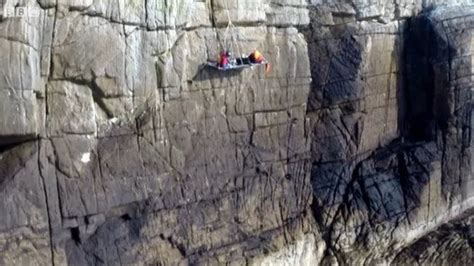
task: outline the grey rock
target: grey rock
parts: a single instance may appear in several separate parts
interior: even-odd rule
[[[466,27],[472,20],[472,9],[440,7],[422,14],[405,23],[390,23],[383,25],[365,22],[349,22],[342,32],[338,26],[325,26],[322,30],[308,32],[310,57],[313,67],[313,84],[309,99],[308,113],[313,119],[313,131],[312,150],[313,166],[311,175],[314,193],[313,211],[329,250],[324,261],[335,261],[340,264],[389,263],[401,249],[437,227],[445,219],[452,219],[472,208],[472,155],[468,147],[472,147],[470,135],[472,124],[472,95],[469,65],[471,36]],[[455,261],[462,263],[471,260],[470,256],[462,256]],[[444,245],[446,255],[456,250]],[[410,263],[408,258],[396,263]],[[316,27],[317,17],[312,25]]]
[[[96,122],[94,101],[91,89],[88,87],[66,82],[51,82],[47,90],[47,98],[48,103],[47,108],[48,116],[48,127],[50,136],[61,136],[65,134],[85,134],[94,135],[97,131],[96,126]]]
[[[474,231],[472,220],[473,218],[467,214],[463,217],[459,217],[453,221],[442,225],[436,231],[432,232],[421,238],[411,245],[406,247],[397,255],[392,263],[395,264],[405,263],[410,264],[447,264],[455,262],[460,265],[469,265],[474,259],[472,251],[474,247],[473,237]]]
[[[473,1],[421,1],[417,0],[365,1],[311,0],[210,1],[170,0],[11,1],[6,4],[41,8],[38,17],[12,18],[1,15],[0,24],[0,122],[0,265],[51,265],[148,264],[167,265],[376,264],[449,263],[471,265],[472,238],[471,213],[474,208],[472,66]],[[223,47],[238,55],[259,49],[271,64],[271,72],[257,66],[239,71],[220,72],[204,66],[208,59],[215,60]]]

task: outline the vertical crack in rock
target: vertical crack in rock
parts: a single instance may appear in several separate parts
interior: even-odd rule
[[[46,208],[48,225],[49,235],[50,254],[51,258],[51,263],[53,266],[55,265],[54,254],[53,233],[53,226],[51,222],[50,200],[49,197],[47,190],[47,183],[45,180],[45,173],[43,173],[43,163],[40,161],[44,159],[41,156],[38,156],[38,173],[41,179],[43,190],[44,196],[46,203]],[[41,141],[38,141],[37,146],[37,151],[39,155],[43,154],[42,153]],[[47,162],[44,164],[46,165],[49,163]]]

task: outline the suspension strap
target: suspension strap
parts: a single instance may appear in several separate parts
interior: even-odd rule
[[[238,58],[242,55],[241,51],[240,46],[237,41],[236,34],[236,28],[232,21],[230,14],[228,5],[227,0],[224,0],[225,7],[227,15],[228,22],[227,27],[225,32],[224,45],[224,49],[228,49],[227,43],[229,31],[231,31],[231,47],[234,53],[238,53],[236,57],[237,58]]]

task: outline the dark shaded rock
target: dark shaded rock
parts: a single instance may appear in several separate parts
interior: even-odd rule
[[[328,248],[323,264],[334,260],[341,264],[359,264],[388,262],[403,247],[437,227],[442,219],[449,220],[472,207],[473,190],[472,141],[471,137],[473,104],[470,62],[472,33],[469,26],[474,17],[471,9],[439,8],[421,14],[405,23],[389,23],[383,26],[372,23],[348,23],[343,26],[317,26],[318,18],[313,18],[312,31],[307,33],[313,80],[309,101],[308,115],[312,120],[312,159],[311,182],[313,186],[313,213],[321,229]],[[459,259],[460,263],[472,260],[468,255]],[[349,48],[339,49],[350,43]],[[397,263],[405,263],[401,258]]]

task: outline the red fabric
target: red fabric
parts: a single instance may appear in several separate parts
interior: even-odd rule
[[[228,59],[227,55],[223,54],[222,55],[221,53],[220,58],[219,66],[222,67],[226,66],[228,63]]]

